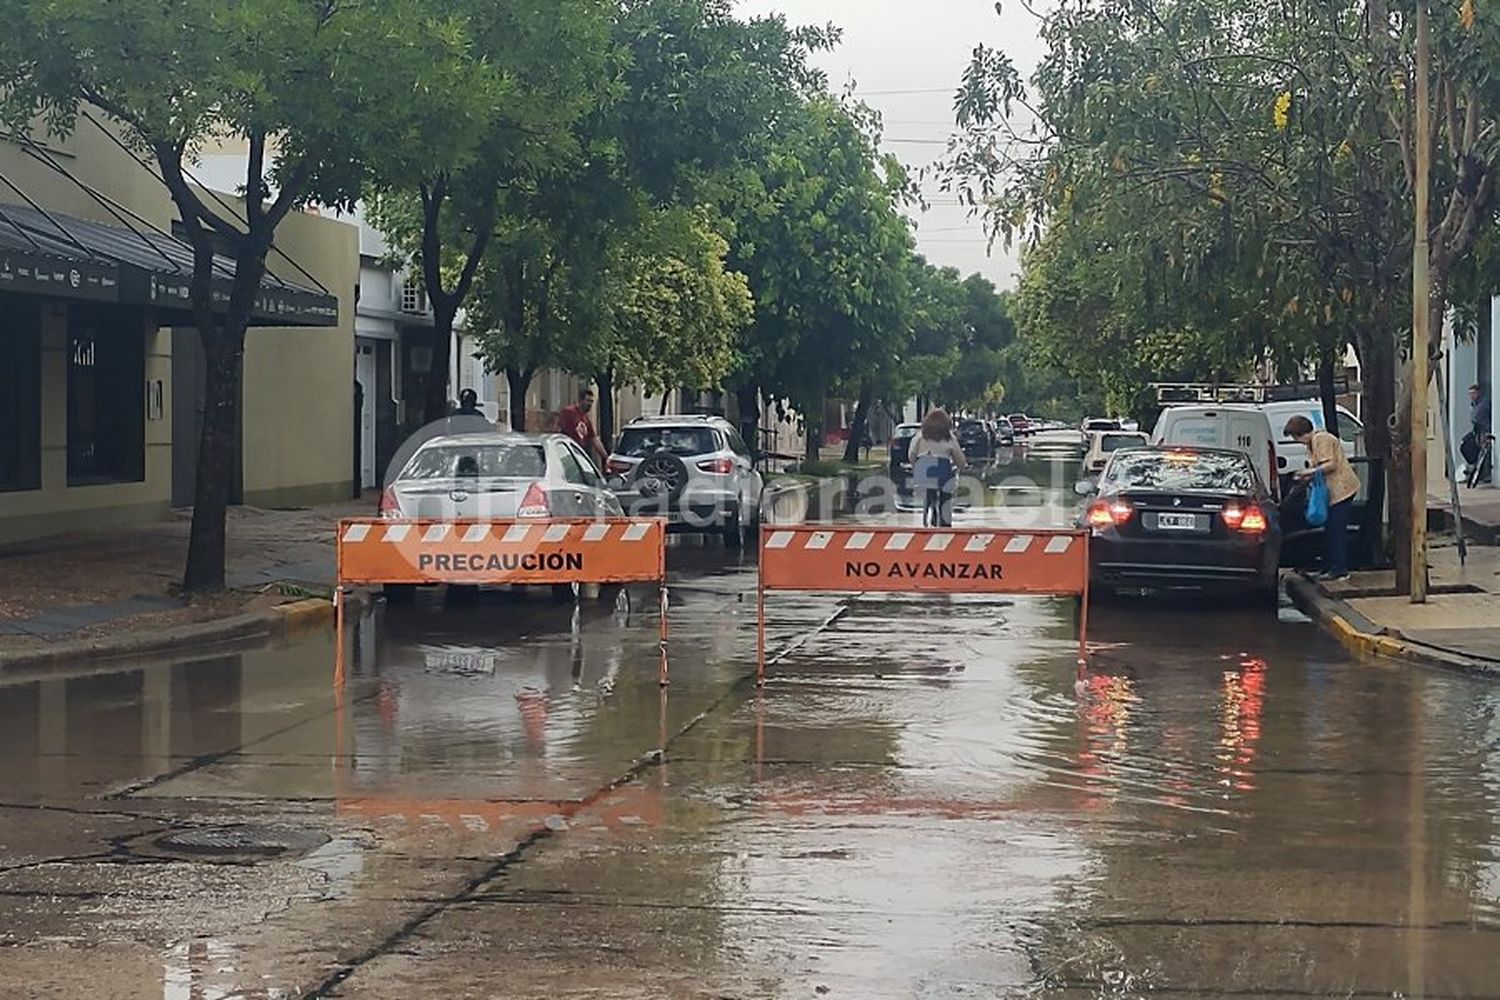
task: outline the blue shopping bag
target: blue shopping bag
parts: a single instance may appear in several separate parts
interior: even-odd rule
[[[1323,473],[1318,471],[1313,477],[1309,485],[1306,512],[1306,520],[1308,525],[1312,527],[1320,527],[1327,523],[1329,512],[1329,493]]]

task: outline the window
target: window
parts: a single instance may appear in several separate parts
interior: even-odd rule
[[[741,436],[736,430],[732,429],[726,432],[730,448],[738,455],[748,458],[752,456],[750,450],[746,445]]]
[[[37,300],[0,296],[0,385],[0,492],[40,489],[40,452],[41,430],[40,392],[41,379],[40,306]]]
[[[425,291],[419,281],[414,278],[409,278],[403,284],[401,292],[401,300],[400,307],[402,312],[412,314],[424,314],[427,310]]]
[[[70,305],[68,311],[67,397],[67,473],[70,487],[144,480],[145,354],[144,318],[139,311],[112,307]]]
[[[441,480],[460,477],[476,477],[510,479],[540,479],[546,476],[546,459],[542,448],[534,445],[439,446],[421,449],[416,453],[398,478],[402,480]]]
[[[711,454],[718,450],[712,430],[703,426],[681,427],[665,427],[641,426],[626,428],[615,450],[624,457],[639,458],[664,450],[680,457],[689,457]]]
[[[1106,491],[1128,489],[1150,489],[1167,491],[1192,490],[1251,492],[1255,485],[1255,472],[1244,456],[1207,452],[1176,451],[1162,452],[1143,451],[1118,455],[1110,465],[1101,487]]]
[[[602,487],[602,482],[590,459],[580,450],[570,444],[566,444],[562,447],[565,478],[571,483],[593,487]]]

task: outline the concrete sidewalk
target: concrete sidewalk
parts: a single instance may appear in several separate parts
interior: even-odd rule
[[[349,501],[341,504],[294,510],[271,510],[247,507],[231,508],[227,524],[227,593],[189,599],[177,592],[186,556],[190,517],[183,513],[163,522],[60,536],[0,548],[0,661],[21,661],[30,654],[79,647],[93,655],[106,655],[113,644],[127,648],[138,635],[202,626],[266,612],[311,595],[325,595],[333,588],[335,524],[340,517],[373,511],[374,500]]]
[[[1328,584],[1297,576],[1288,578],[1288,592],[1300,608],[1332,630],[1350,648],[1359,653],[1453,667],[1500,672],[1500,547],[1470,544],[1466,563],[1461,563],[1454,538],[1435,538],[1430,556],[1431,590],[1427,604],[1413,606],[1407,597],[1396,594],[1393,570],[1354,573],[1347,582]]]
[[[1484,545],[1500,545],[1500,488],[1486,486],[1474,489],[1459,487],[1459,503],[1466,539]],[[1429,497],[1429,529],[1449,534],[1455,533],[1457,521],[1452,512],[1450,498],[1445,495]]]

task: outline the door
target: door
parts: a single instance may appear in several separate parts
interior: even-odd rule
[[[592,517],[601,513],[598,494],[600,484],[596,486],[597,472],[591,476],[592,466],[583,453],[569,443],[563,443],[560,447],[560,458],[566,483],[553,506],[554,512],[566,517]]]
[[[376,405],[379,398],[377,375],[376,342],[365,338],[357,338],[355,378],[362,391],[360,395],[362,402],[359,412],[359,453],[360,485],[362,489],[374,488],[377,484],[377,442],[376,438],[377,420]]]

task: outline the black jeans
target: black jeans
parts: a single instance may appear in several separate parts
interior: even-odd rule
[[[1332,576],[1342,576],[1348,574],[1348,531],[1353,505],[1353,497],[1329,506],[1327,521],[1324,526],[1324,572]]]
[[[953,501],[953,494],[938,489],[928,489],[926,492],[923,519],[924,526],[933,527],[952,527]]]

